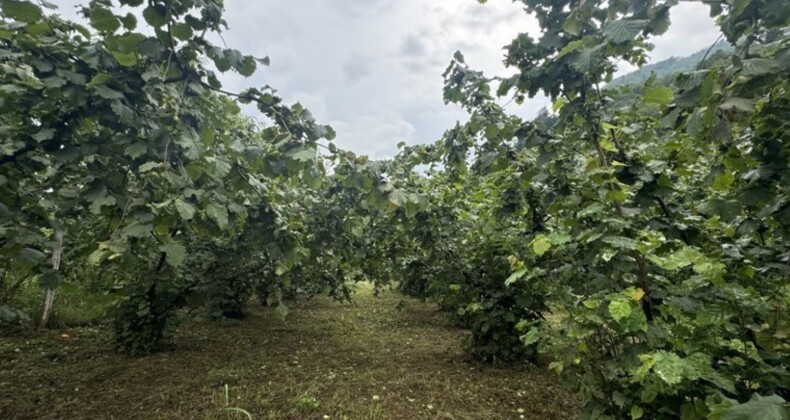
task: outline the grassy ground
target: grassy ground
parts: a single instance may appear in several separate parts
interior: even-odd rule
[[[387,291],[375,298],[369,286],[361,285],[353,305],[336,303],[322,297],[296,304],[286,321],[281,320],[268,308],[253,308],[249,317],[241,322],[215,323],[201,321],[184,324],[175,339],[176,347],[171,351],[140,359],[129,359],[113,353],[111,332],[101,328],[52,331],[45,334],[0,339],[0,418],[173,418],[247,418],[262,419],[563,419],[573,417],[578,403],[557,384],[553,374],[535,367],[495,368],[472,361],[460,347],[464,333],[454,328],[434,307]]]

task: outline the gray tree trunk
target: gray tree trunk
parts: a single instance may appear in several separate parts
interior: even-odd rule
[[[55,290],[51,289],[47,289],[44,296],[43,308],[39,324],[39,328],[46,328],[53,309],[55,296]],[[63,229],[57,228],[55,232],[55,244],[52,255],[51,261],[52,267],[54,271],[59,271],[63,250],[63,238],[64,234]]]

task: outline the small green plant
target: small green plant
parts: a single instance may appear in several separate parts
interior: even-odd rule
[[[300,410],[311,412],[316,411],[320,408],[320,403],[316,397],[309,392],[306,392],[299,397],[297,404]]]

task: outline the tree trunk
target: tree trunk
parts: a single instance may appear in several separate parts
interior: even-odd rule
[[[47,325],[52,312],[55,296],[55,290],[51,289],[47,289],[45,293],[42,312],[39,324],[39,328],[45,328]],[[64,233],[62,228],[57,228],[55,232],[55,244],[52,255],[51,263],[54,271],[59,271],[63,249],[63,239]]]

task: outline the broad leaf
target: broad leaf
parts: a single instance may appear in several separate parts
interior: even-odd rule
[[[650,22],[649,20],[632,20],[625,19],[621,20],[611,21],[604,26],[603,33],[613,42],[618,44],[635,40],[638,35],[645,29]]]
[[[183,265],[186,259],[187,255],[186,248],[182,244],[178,243],[171,243],[160,246],[160,250],[166,254],[166,259],[167,263],[173,267],[177,268]]]
[[[41,8],[27,1],[15,0],[0,0],[0,8],[2,8],[3,14],[8,17],[22,22],[31,23],[39,21],[43,15]]]

